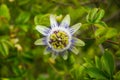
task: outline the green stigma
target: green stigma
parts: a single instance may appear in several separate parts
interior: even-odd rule
[[[57,30],[59,31],[54,31],[50,36],[49,42],[52,47],[57,50],[60,50],[65,48],[69,43],[69,37],[66,32],[62,31]]]

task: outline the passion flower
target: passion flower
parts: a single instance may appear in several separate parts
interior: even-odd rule
[[[78,23],[70,27],[69,28],[70,24],[70,16],[68,15],[67,14],[63,20],[62,20],[61,24],[58,24],[54,15],[50,15],[50,20],[51,28],[47,28],[47,27],[41,25],[37,25],[36,28],[36,30],[40,32],[40,33],[44,35],[44,38],[39,39],[35,41],[35,45],[45,45],[47,46],[44,52],[44,54],[46,54],[50,52],[52,52],[52,57],[55,58],[56,58],[57,55],[62,55],[64,59],[67,59],[68,54],[68,50],[72,51],[73,53],[78,54],[79,52],[79,50],[74,46],[83,46],[86,44],[83,41],[77,38],[73,37],[73,34],[80,28],[81,24],[82,23]]]

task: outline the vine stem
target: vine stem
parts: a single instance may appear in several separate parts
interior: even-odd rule
[[[60,74],[58,70],[49,62],[48,62],[52,69],[58,74]]]
[[[115,42],[110,40],[107,40],[105,41],[113,44],[119,45],[119,42]]]

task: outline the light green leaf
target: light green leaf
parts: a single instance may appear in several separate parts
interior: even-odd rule
[[[92,60],[88,58],[84,58],[84,60],[87,64],[87,66],[88,64],[90,68],[91,67],[95,66],[95,65]]]
[[[107,38],[111,38],[117,35],[118,34],[116,29],[112,28],[109,28],[105,36]]]
[[[94,24],[96,27],[101,28],[107,28],[108,27],[106,23],[102,21],[99,22]]]
[[[96,44],[100,44],[107,40],[105,37],[106,36],[104,36],[100,37],[99,40],[98,38],[96,42],[98,43]]]
[[[95,22],[99,22],[103,17],[105,13],[106,12],[102,9],[100,9],[96,15],[94,20]]]
[[[95,37],[97,37],[103,35],[106,31],[106,29],[104,28],[100,28],[96,30],[95,33]]]
[[[91,10],[89,10],[88,15],[86,16],[86,20],[89,24],[91,22],[90,17]]]
[[[1,80],[11,80],[8,78],[1,78]]]
[[[102,68],[102,64],[100,60],[96,55],[95,57],[95,63],[97,68],[100,69]]]
[[[0,17],[4,17],[8,20],[10,20],[10,14],[9,9],[6,4],[2,4],[0,7]]]
[[[118,71],[114,76],[114,80],[119,80],[120,78],[120,71]]]
[[[103,9],[93,8],[95,9],[91,9],[88,14],[86,18],[86,19],[88,23],[93,23],[91,24],[96,23],[100,22],[100,21],[103,17],[105,12],[104,11]]]
[[[36,15],[34,18],[34,21],[35,25],[43,25],[50,26],[49,16],[51,15],[47,14],[44,14],[46,15],[38,14],[40,15]]]
[[[47,77],[46,74],[40,74],[36,80],[44,80],[48,79],[48,75]]]
[[[73,64],[74,64],[76,60],[76,58],[72,55],[71,54],[69,58],[72,65]]]
[[[106,23],[102,21],[101,21],[97,24],[99,24],[104,27],[108,27]]]

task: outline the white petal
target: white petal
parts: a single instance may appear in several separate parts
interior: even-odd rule
[[[80,51],[76,48],[74,47],[73,46],[70,50],[77,55],[79,52]]]
[[[50,53],[50,49],[49,51],[47,46],[44,51],[44,55],[46,55]]]
[[[71,34],[73,34],[81,27],[81,23],[76,23],[78,24],[73,25],[70,29]]]
[[[50,20],[51,28],[58,27],[58,24],[56,20],[54,15],[50,15]]]
[[[33,43],[36,45],[46,45],[44,41],[46,39],[44,38],[40,38],[42,39],[38,39]]]
[[[63,27],[68,28],[70,24],[70,16],[68,15],[66,15],[62,21],[60,25],[60,27]]]
[[[36,26],[36,30],[40,32],[42,34],[46,36],[47,35],[48,35],[50,29],[44,26],[38,25]]]
[[[81,40],[77,38],[74,38],[75,42],[75,45],[78,46],[85,46],[85,45],[84,41]]]
[[[68,51],[66,51],[62,56],[64,60],[67,60],[68,58]]]
[[[58,55],[58,53],[54,53],[56,52],[52,53],[52,56],[50,56],[54,59],[56,59]]]

